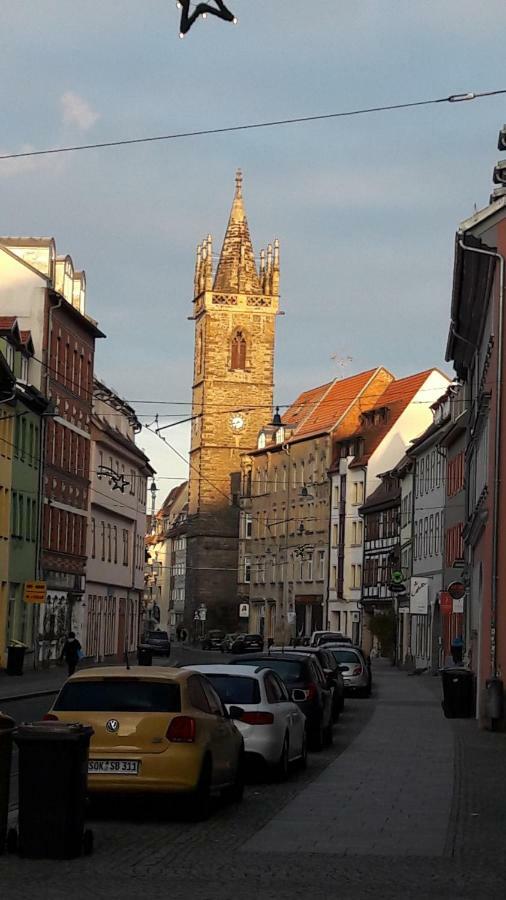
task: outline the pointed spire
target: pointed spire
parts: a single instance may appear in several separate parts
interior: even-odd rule
[[[233,203],[217,269],[214,284],[214,291],[232,292],[237,291],[252,293],[261,293],[260,283],[256,267],[253,248],[243,202],[242,189],[242,172],[238,169],[235,181],[236,185]]]

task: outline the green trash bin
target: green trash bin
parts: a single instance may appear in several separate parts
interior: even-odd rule
[[[0,854],[4,850],[7,831],[7,826],[9,803],[9,795],[12,749],[12,738],[15,725],[14,720],[7,716],[0,713]]]

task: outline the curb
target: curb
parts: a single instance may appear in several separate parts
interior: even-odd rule
[[[5,703],[18,701],[30,699],[35,699],[40,697],[49,696],[53,695],[59,692],[61,686],[51,689],[32,692],[10,696],[0,696],[0,704]]]

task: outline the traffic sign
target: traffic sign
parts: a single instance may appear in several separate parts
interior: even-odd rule
[[[46,599],[46,585],[45,581],[30,581],[24,583],[24,602],[34,604],[44,604]]]
[[[447,588],[447,592],[453,600],[459,600],[463,598],[466,592],[466,588],[465,584],[461,581],[453,581]]]

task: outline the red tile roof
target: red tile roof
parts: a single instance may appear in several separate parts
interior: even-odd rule
[[[0,331],[10,331],[13,327],[17,320],[15,316],[4,316],[0,318]]]
[[[355,431],[354,437],[362,437],[364,441],[364,450],[362,455],[354,459],[351,465],[357,467],[367,464],[367,462],[425,382],[434,369],[430,369],[392,382],[378,399],[374,406],[363,412],[369,412],[387,407],[389,412],[386,420],[376,425],[364,425]]]
[[[283,422],[288,425],[295,425],[295,431],[292,437],[294,440],[314,434],[330,432],[335,428],[339,421],[366,386],[374,375],[377,369],[372,369],[344,379],[339,379],[303,393],[299,397],[283,416]]]
[[[31,338],[31,331],[29,330],[20,331],[21,343],[26,344]]]

